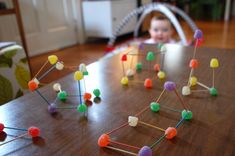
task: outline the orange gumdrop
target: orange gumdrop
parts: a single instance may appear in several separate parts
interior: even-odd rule
[[[144,86],[147,88],[152,88],[152,80],[148,78],[146,80],[145,78]]]
[[[158,72],[159,70],[160,72],[160,65],[159,64],[155,64],[154,67],[154,71]]]
[[[171,139],[175,137],[177,135],[177,131],[176,128],[172,127],[168,127],[165,131],[166,137],[167,139]]]
[[[105,147],[110,143],[110,139],[109,135],[105,134],[103,134],[99,137],[98,141],[98,145],[101,147]]]
[[[198,66],[198,61],[195,59],[191,59],[190,63],[189,67],[190,65],[190,68],[197,68]]]
[[[90,100],[92,96],[90,93],[85,93],[83,97],[85,101],[86,100]]]
[[[31,91],[33,91],[38,88],[38,84],[34,81],[32,80],[28,82],[28,86]]]

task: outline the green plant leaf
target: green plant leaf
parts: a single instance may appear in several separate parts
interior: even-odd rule
[[[17,98],[21,96],[23,96],[24,93],[23,92],[21,89],[19,89],[16,94],[15,98]]]
[[[0,58],[0,67],[7,67],[11,68],[13,63],[12,59],[11,58],[7,58],[3,55],[1,55]]]
[[[21,62],[25,64],[27,63],[27,58],[25,57],[23,58],[21,58],[20,61]]]
[[[16,55],[17,51],[18,50],[10,50],[12,51],[8,51],[4,53],[4,56],[7,58],[11,58]]]
[[[23,67],[19,65],[17,65],[15,71],[15,76],[17,81],[23,89],[27,89],[28,87],[28,82],[30,79],[30,74],[28,70],[27,70]]]
[[[7,58],[11,58],[16,55],[17,51],[22,49],[22,47],[18,45],[14,45],[7,47],[1,50],[2,51],[4,56]]]
[[[6,78],[1,75],[0,76],[0,104],[3,104],[11,100],[12,100],[13,96],[13,91],[11,82]]]

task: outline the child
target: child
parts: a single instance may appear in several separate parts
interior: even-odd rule
[[[173,29],[171,23],[168,18],[167,18],[163,16],[156,16],[151,19],[151,20],[149,32],[151,37],[151,38],[147,40],[146,39],[144,43],[150,44],[165,43],[174,43],[176,42],[172,39]]]

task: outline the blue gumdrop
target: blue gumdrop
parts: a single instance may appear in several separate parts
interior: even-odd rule
[[[199,29],[197,29],[194,34],[194,38],[197,39],[202,39],[203,35],[202,31]]]
[[[56,105],[53,103],[51,103],[48,107],[49,114],[50,112],[51,114],[56,112],[57,110]]]
[[[172,91],[176,88],[176,84],[175,83],[171,81],[168,81],[164,83],[164,88],[168,91]]]
[[[138,156],[152,156],[152,149],[151,148],[147,146],[143,146],[139,152],[138,151]]]

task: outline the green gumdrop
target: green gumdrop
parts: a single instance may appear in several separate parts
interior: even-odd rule
[[[154,112],[158,112],[160,109],[160,104],[155,102],[152,102],[150,105],[151,110]]]
[[[100,90],[99,89],[95,89],[94,91],[93,89],[93,94],[97,97],[101,96],[100,95]]]
[[[77,107],[77,111],[81,113],[81,112],[85,112],[87,110],[87,106],[85,104],[81,104]]]
[[[86,71],[84,72],[83,73],[84,76],[89,74],[88,71]]]
[[[218,94],[217,89],[215,88],[210,88],[210,94],[213,96],[217,96]]]
[[[189,120],[192,119],[193,114],[191,113],[193,112],[189,111],[183,110],[181,114],[182,115],[182,119],[183,117],[185,120]]]
[[[157,46],[157,49],[161,49],[163,45],[163,43],[159,43]]]
[[[147,61],[153,61],[155,57],[154,58],[154,53],[152,52],[148,52],[146,58]]]
[[[142,63],[137,63],[136,66],[136,70],[138,71],[142,70]]]
[[[62,91],[58,93],[57,96],[59,99],[64,101],[65,99],[66,101],[67,96],[67,92],[66,91]]]

